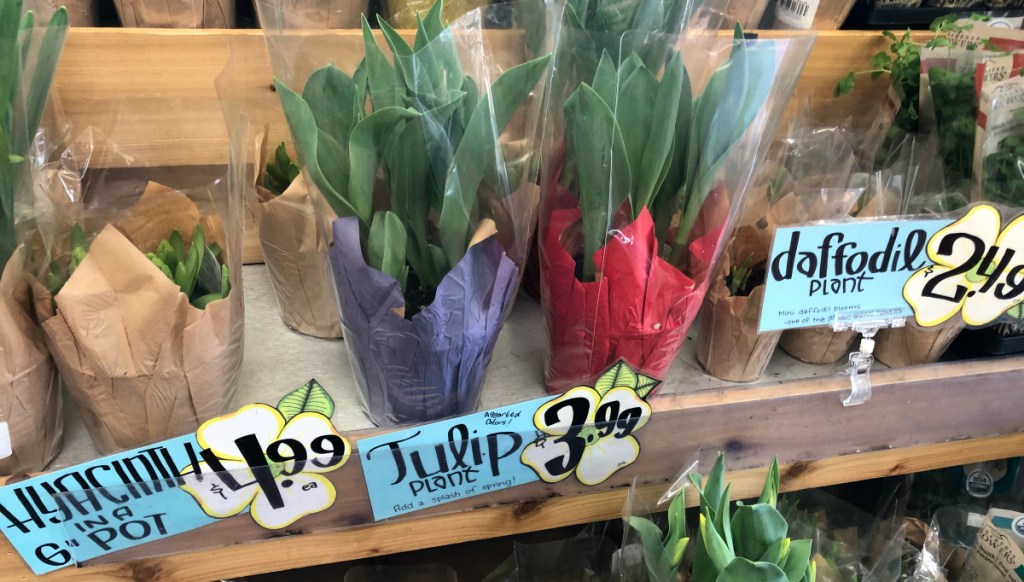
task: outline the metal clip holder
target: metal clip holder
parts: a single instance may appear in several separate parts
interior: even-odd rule
[[[833,331],[839,332],[852,330],[860,334],[861,338],[858,351],[850,353],[847,365],[839,370],[838,374],[850,376],[851,392],[843,401],[843,406],[851,406],[863,404],[872,397],[872,389],[870,371],[874,361],[874,337],[880,329],[905,327],[905,318],[884,318],[862,321],[835,321],[832,326]]]

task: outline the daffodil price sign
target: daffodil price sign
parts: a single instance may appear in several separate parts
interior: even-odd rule
[[[984,203],[965,210],[963,216],[955,220],[870,221],[824,224],[778,229],[766,269],[766,289],[759,327],[761,331],[831,325],[836,322],[912,316],[921,327],[934,327],[959,316],[967,326],[984,326],[1001,319],[1024,320],[1024,215],[1005,222],[1000,210]]]
[[[960,314],[967,325],[982,326],[1001,318],[1024,320],[1021,303],[1024,298],[1024,216],[1020,216],[1004,225],[1000,212],[992,206],[980,205],[970,209],[965,216],[938,231],[927,244],[927,264],[913,274],[903,288],[903,296],[914,311],[917,322],[923,326],[936,326]]]
[[[660,382],[636,373],[623,361],[608,369],[592,386],[579,386],[558,397],[544,398],[360,440],[358,446],[374,518],[380,520],[540,480],[553,484],[573,477],[584,486],[599,485],[637,460],[642,447],[636,433],[649,421],[652,409],[645,399]]]
[[[352,449],[330,422],[335,403],[315,379],[285,396],[275,407],[264,404],[249,405],[232,414],[210,420],[192,434],[43,475],[0,488],[0,528],[36,574],[193,530],[236,515],[248,514],[254,522],[267,529],[282,529],[307,515],[329,509],[337,498],[334,486],[325,475],[344,466]]]

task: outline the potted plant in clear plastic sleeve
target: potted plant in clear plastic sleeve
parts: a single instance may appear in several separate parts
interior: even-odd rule
[[[113,127],[70,127],[57,188],[50,193],[53,210],[51,235],[43,237],[50,261],[34,279],[35,309],[58,370],[99,452],[106,453],[133,448],[193,431],[203,422],[229,410],[241,370],[243,321],[241,273],[242,178],[218,176],[222,169],[212,169],[209,185],[184,187],[206,179],[193,167],[160,171],[161,179],[180,186],[176,188],[149,180],[155,173],[141,157],[110,159],[119,153]]]
[[[38,256],[32,243],[36,171],[46,171],[37,164],[42,156],[36,155],[45,140],[45,131],[37,137],[58,60],[64,45],[68,23],[64,7],[52,12],[24,7],[20,0],[0,0],[0,420],[0,437],[7,445],[7,454],[0,461],[0,475],[41,471],[60,451],[63,431],[60,383],[32,308],[32,296],[25,270],[31,270]]]
[[[276,85],[299,158],[310,184],[319,190],[338,217],[329,226],[332,243],[328,251],[347,347],[365,409],[377,425],[430,420],[475,410],[492,349],[517,287],[526,252],[537,198],[531,163],[541,88],[549,57],[524,58],[521,31],[483,32],[484,16],[477,10],[449,26],[442,26],[440,1],[418,20],[418,30],[411,45],[383,20],[379,22],[392,59],[388,60],[365,19],[360,47],[341,37],[319,37],[312,31],[293,28],[286,11],[271,0],[258,4],[278,78]],[[333,63],[352,62],[352,50],[364,55],[357,66],[345,72]],[[493,42],[505,45],[503,63]]]
[[[661,23],[679,4],[647,2],[634,20],[634,32],[607,32],[601,28],[606,19],[592,5],[583,16],[569,2],[546,104],[542,186],[544,190],[539,234],[542,293],[550,344],[546,381],[549,391],[562,391],[590,381],[621,358],[646,375],[661,379],[678,353],[702,301],[723,242],[727,240],[738,209],[808,55],[813,38],[747,41],[738,28],[732,39],[689,30],[682,34],[665,34],[642,23],[651,18]]]

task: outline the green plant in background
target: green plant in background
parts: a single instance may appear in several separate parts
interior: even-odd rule
[[[617,65],[607,52],[602,55],[591,84],[581,83],[564,104],[567,141],[566,161],[561,180],[566,187],[575,181],[579,195],[583,227],[583,279],[592,280],[595,274],[593,256],[606,242],[617,213],[626,205],[634,220],[647,207],[655,219],[659,239],[670,243],[670,263],[679,263],[699,213],[716,180],[719,168],[766,102],[776,67],[774,50],[749,49],[737,25],[728,61],[715,71],[701,95],[693,99],[689,78],[679,52],[670,48],[659,68],[663,67],[661,79],[636,52]],[[680,221],[673,240],[667,240],[672,219],[678,214]],[[725,103],[731,108],[728,115],[717,114]]]
[[[730,505],[731,485],[724,485],[724,455],[720,453],[705,482],[700,475],[691,475],[690,479],[700,495],[700,516],[690,577],[690,582],[814,582],[817,568],[811,560],[812,540],[791,540],[788,536],[788,522],[777,509],[780,481],[777,459],[773,459],[761,496],[756,503],[748,505],[738,501],[734,510]],[[660,527],[645,518],[631,517],[627,524],[639,533],[648,576],[655,582],[675,581],[687,544],[684,494],[679,493],[670,505],[668,513],[668,532],[663,539]]]
[[[954,46],[948,35],[970,31],[974,22],[983,22],[989,20],[988,15],[972,14],[969,22],[957,25],[958,15],[948,14],[933,21],[929,29],[935,34],[926,42],[914,42],[910,28],[899,36],[887,30],[882,33],[891,43],[888,51],[881,51],[872,56],[869,69],[849,73],[838,82],[834,90],[834,97],[846,96],[855,88],[857,76],[868,75],[874,80],[887,73],[902,100],[891,127],[876,157],[876,163],[883,163],[888,160],[889,154],[902,140],[905,136],[918,131],[921,67],[920,50]],[[974,122],[975,116],[971,113],[969,133],[962,127],[953,128],[951,140],[956,139],[969,140],[968,148],[973,148]],[[971,159],[968,151],[966,160],[968,177]],[[973,73],[968,81],[973,93]],[[936,113],[939,114],[939,100],[936,100]],[[977,111],[977,103],[974,97],[973,111]],[[941,72],[947,75],[956,75],[948,71]],[[955,148],[956,144],[951,141],[950,146]],[[943,148],[947,152],[954,151],[949,148]],[[978,46],[968,45],[972,50]],[[952,106],[943,104],[943,109]],[[952,83],[948,78],[944,83]],[[933,81],[932,90],[936,87]]]
[[[155,252],[146,253],[147,258],[169,279],[178,285],[193,306],[204,310],[208,304],[227,297],[230,291],[230,279],[228,266],[224,262],[222,249],[216,243],[206,244],[206,237],[201,225],[197,224],[188,248],[180,232],[174,230],[169,238],[160,242]],[[56,261],[51,261],[46,284],[52,296],[57,295],[88,253],[89,244],[81,225],[75,224],[72,229],[71,250],[68,264],[65,269]]]
[[[983,199],[987,201],[1002,203],[1013,206],[1020,206],[1024,201],[1024,137],[1011,135],[1000,140],[996,151],[985,157],[983,165],[984,170],[983,183]]]
[[[272,160],[268,161],[263,175],[262,186],[276,196],[283,194],[291,184],[299,175],[301,171],[300,167],[289,157],[284,143],[280,143],[276,149],[275,154]]]
[[[749,296],[755,286],[763,283],[763,275],[758,277],[752,263],[754,255],[750,254],[741,263],[732,265],[726,277],[726,285],[731,296]]]
[[[52,16],[40,41],[38,47],[34,46],[35,15],[30,11],[21,14],[22,0],[0,0],[0,272],[4,267],[18,245],[15,227],[15,191],[26,166],[25,159],[42,118],[57,63],[64,44],[68,23],[67,11],[61,6]],[[22,75],[31,72],[27,85]],[[34,69],[30,72],[25,67],[34,62]]]
[[[536,59],[506,70],[485,93],[462,69],[454,36],[441,24],[442,0],[438,0],[423,18],[417,17],[417,33],[412,47],[382,19],[377,19],[394,58],[390,63],[378,45],[365,18],[363,24],[365,56],[351,77],[330,63],[312,73],[300,95],[275,80],[302,165],[338,216],[359,218],[362,244],[369,265],[399,280],[408,302],[407,317],[431,302],[440,281],[466,253],[471,238],[482,221],[493,218],[497,224],[508,223],[504,217],[492,215],[500,210],[500,204],[481,204],[480,197],[502,195],[501,189],[490,193],[488,184],[509,184],[509,170],[498,139],[513,115],[546,71],[549,56]],[[374,210],[378,176],[385,176],[388,210]]]

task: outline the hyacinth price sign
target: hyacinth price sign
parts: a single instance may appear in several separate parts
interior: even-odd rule
[[[818,224],[777,229],[766,271],[766,288],[759,328],[761,332],[805,327],[826,326],[844,322],[911,317],[922,327],[933,327],[960,316],[966,325],[983,326],[1001,319],[1024,320],[1024,215],[1008,221],[994,206],[982,204],[971,207],[959,219],[875,221]]]
[[[374,518],[379,520],[535,481],[554,483],[573,478],[586,487],[600,484],[638,459],[642,447],[636,433],[649,421],[652,409],[645,399],[660,382],[633,371],[625,362],[619,361],[604,372],[592,386],[578,386],[557,397],[544,398],[386,434],[359,441],[359,451]]]
[[[337,491],[325,475],[344,466],[352,450],[347,440],[336,431],[330,420],[335,408],[332,399],[314,379],[285,396],[275,407],[257,403],[204,423],[195,433],[46,474],[0,488],[0,523],[7,538],[37,575],[79,562],[188,531],[244,513],[263,528],[279,531],[305,516],[323,511],[334,505]]]

